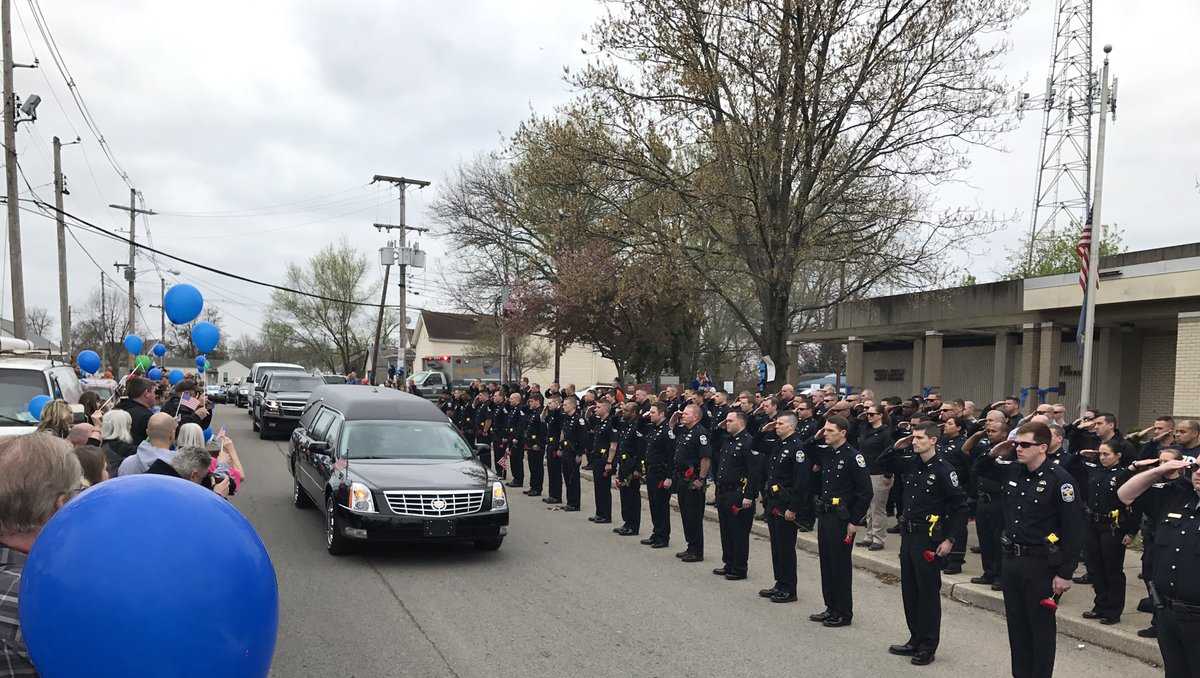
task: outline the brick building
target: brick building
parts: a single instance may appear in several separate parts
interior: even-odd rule
[[[839,305],[834,327],[795,334],[791,343],[841,341],[847,348],[846,382],[854,389],[872,388],[878,396],[907,396],[934,388],[947,398],[962,397],[984,404],[1012,394],[1024,397],[1027,406],[1036,402],[1065,402],[1070,413],[1079,409],[1082,355],[1075,337],[1082,295],[1077,273],[867,299]],[[1100,289],[1097,302],[1092,405],[1115,412],[1126,428],[1147,425],[1157,414],[1200,417],[1200,243],[1105,256],[1100,263]]]

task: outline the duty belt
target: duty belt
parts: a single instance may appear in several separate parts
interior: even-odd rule
[[[1050,552],[1049,546],[1041,545],[1028,545],[1012,543],[1010,544],[1004,544],[1002,548],[1005,554],[1014,557],[1047,557]]]
[[[717,486],[718,491],[734,491],[741,490],[746,482],[744,481],[718,483]]]
[[[828,502],[817,499],[816,509],[818,513],[836,513],[841,507],[841,502],[840,498],[836,497]]]
[[[1164,608],[1169,608],[1181,613],[1200,616],[1200,605],[1192,604],[1167,597],[1162,597],[1161,601]]]
[[[979,503],[992,503],[997,501],[993,495],[999,493],[992,493],[980,491],[977,495]]]

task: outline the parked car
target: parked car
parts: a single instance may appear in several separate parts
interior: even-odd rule
[[[320,377],[284,371],[268,373],[264,379],[262,393],[252,414],[254,418],[253,429],[259,433],[260,439],[266,439],[269,434],[283,430],[290,433],[300,419],[311,393],[324,384]]]
[[[476,452],[435,405],[422,398],[393,389],[347,385],[325,385],[315,391],[290,439],[288,461],[294,484],[293,501],[298,508],[315,505],[323,511],[328,552],[341,555],[366,542],[469,542],[481,550],[498,550],[508,530],[509,512],[505,489],[499,478],[480,462]]]
[[[249,407],[250,395],[253,390],[253,382],[247,377],[244,381],[238,384],[234,396],[234,404],[238,407]]]
[[[74,369],[70,364],[59,361],[24,357],[0,357],[0,438],[34,432],[38,422],[29,412],[29,403],[35,396],[42,395],[64,400],[81,414],[83,409],[77,405],[83,389]]]
[[[209,401],[215,403],[225,403],[224,391],[220,385],[214,384],[210,384],[205,387],[205,392]]]

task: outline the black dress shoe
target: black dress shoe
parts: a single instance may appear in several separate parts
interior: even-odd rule
[[[1102,615],[1098,611],[1094,610],[1089,610],[1082,613],[1082,618],[1092,620],[1102,618]]]
[[[712,570],[712,574],[719,576],[724,576],[729,573],[725,567],[717,568]]]
[[[639,529],[630,527],[626,531],[622,536],[637,536],[639,533]]]
[[[830,610],[826,610],[819,613],[811,614],[808,619],[813,622],[821,623],[834,616]]]
[[[958,565],[947,566],[943,571],[943,574],[948,575],[954,575],[962,573],[962,567]]]
[[[603,518],[597,517],[593,522],[600,524],[609,524],[612,522],[610,518]]]
[[[1100,624],[1105,625],[1114,625],[1119,624],[1121,620],[1119,616],[1114,617],[1102,617],[1100,620]]]
[[[577,506],[566,505],[562,510],[564,511],[571,512],[577,512],[581,509]]]
[[[910,643],[906,643],[902,645],[893,645],[889,646],[888,651],[891,654],[901,656],[913,656],[918,652],[917,648]]]
[[[1158,632],[1156,626],[1151,626],[1144,629],[1141,629],[1136,632],[1136,636],[1144,638],[1158,638]]]
[[[651,548],[659,549],[660,548],[665,548],[669,547],[669,541],[658,541],[651,544]]]
[[[534,496],[535,493],[530,489],[531,490],[525,490],[521,493],[527,496]]]
[[[1004,589],[1002,582],[998,581],[991,584],[991,590],[996,591],[1003,591]]]
[[[772,588],[760,590],[758,593],[759,597],[769,598],[781,592],[777,588],[773,587]]]
[[[772,603],[787,603],[796,602],[798,599],[795,593],[780,591],[769,598]]]
[[[1154,611],[1153,601],[1149,597],[1145,597],[1138,602],[1137,609],[1138,612],[1149,613],[1153,613]]]
[[[851,619],[839,616],[831,616],[822,622],[823,626],[833,628],[849,626],[851,625]]]
[[[990,585],[996,583],[996,578],[992,576],[983,575],[983,576],[974,577],[969,580],[971,584]]]
[[[658,541],[657,538],[653,536],[639,541],[643,545],[653,545]]]
[[[682,562],[689,563],[702,562],[704,559],[702,555],[694,553],[689,553],[681,558]]]
[[[510,482],[507,486],[511,488],[518,488],[523,486],[524,485],[520,483]]]
[[[543,502],[549,504],[559,504],[563,501],[559,498],[551,497],[543,498]]]
[[[813,529],[813,525],[803,524],[798,524],[797,527],[798,532],[811,532]]]
[[[685,550],[675,554],[675,557],[682,559],[686,556],[691,554],[691,550]]]
[[[1085,585],[1089,585],[1091,582],[1090,576],[1087,572],[1085,574],[1072,578],[1072,581],[1077,584]]]
[[[748,579],[746,574],[733,573],[729,573],[725,575],[725,579],[731,581],[736,581]]]
[[[919,666],[928,665],[934,661],[934,652],[927,650],[920,650],[910,660],[911,664]]]
[[[624,526],[620,526],[612,528],[612,532],[619,534],[628,529]]]
[[[899,525],[895,525],[897,526],[890,527],[886,529],[886,532],[890,534],[900,534],[900,529]]]

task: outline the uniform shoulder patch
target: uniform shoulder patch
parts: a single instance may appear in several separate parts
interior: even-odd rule
[[[796,463],[804,463],[805,459],[805,454],[803,450],[796,450]]]
[[[866,468],[867,465],[864,457],[861,453],[856,455],[855,459],[860,468]]]
[[[699,437],[700,444],[704,445],[708,445],[708,440],[706,435],[702,434]]]
[[[959,487],[959,481],[958,476],[956,471],[950,471],[949,477],[952,487]]]
[[[1063,483],[1060,487],[1060,494],[1063,501],[1067,503],[1072,503],[1075,499],[1075,491],[1073,485],[1070,483]]]

